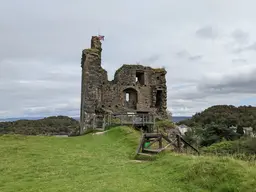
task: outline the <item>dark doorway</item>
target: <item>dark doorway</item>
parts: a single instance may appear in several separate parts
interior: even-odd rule
[[[136,74],[136,82],[140,83],[142,85],[146,84],[145,83],[144,72],[141,72],[137,71]]]
[[[157,90],[156,97],[156,102],[155,107],[159,108],[160,106],[161,108],[162,102],[162,94],[163,96],[162,90]]]

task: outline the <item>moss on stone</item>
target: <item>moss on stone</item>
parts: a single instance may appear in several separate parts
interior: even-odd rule
[[[166,72],[165,68],[153,68],[153,71],[156,72]]]
[[[138,64],[123,64],[120,68],[116,70],[115,75],[116,76],[123,68],[127,68],[131,69],[131,68],[135,69],[144,68],[145,66]]]
[[[102,74],[103,73],[107,74],[107,70],[105,70],[105,69],[101,67],[99,70]]]
[[[126,66],[124,65],[122,66],[118,69],[116,71],[114,75],[115,76]]]
[[[99,49],[93,48],[89,48],[84,50],[86,51],[84,52],[89,53],[99,53]]]

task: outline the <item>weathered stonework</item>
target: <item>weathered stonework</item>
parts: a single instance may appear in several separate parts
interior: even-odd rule
[[[86,130],[90,124],[95,115],[105,113],[125,113],[129,112],[140,113],[150,113],[163,118],[167,117],[166,108],[167,110],[167,91],[165,74],[166,76],[166,70],[162,68],[152,68],[147,66],[137,65],[131,65],[125,64],[115,72],[114,80],[108,82],[107,71],[101,67],[101,53],[102,49],[100,40],[97,36],[93,36],[91,40],[91,48],[83,50],[81,64],[82,70],[81,111],[80,120],[82,129]]]

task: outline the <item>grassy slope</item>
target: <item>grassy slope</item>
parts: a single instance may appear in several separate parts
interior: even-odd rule
[[[137,146],[139,139],[138,134],[129,128],[122,127],[113,129],[104,135],[88,135],[79,137],[67,138],[28,136],[0,136],[0,192],[19,191],[29,192],[44,191],[50,192],[53,191],[95,191],[99,192],[128,191],[146,191],[176,191],[194,191],[198,192],[203,191],[255,191],[256,181],[256,167],[245,162],[240,161],[227,158],[207,157],[199,157],[169,154],[164,154],[155,161],[138,163],[131,160]]]

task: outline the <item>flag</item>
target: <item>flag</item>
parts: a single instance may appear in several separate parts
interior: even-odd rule
[[[104,42],[104,36],[98,35],[99,40],[103,40]]]

